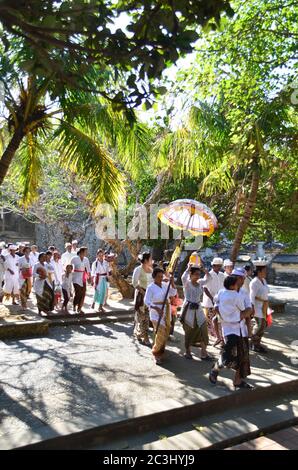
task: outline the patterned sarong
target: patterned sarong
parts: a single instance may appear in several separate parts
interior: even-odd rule
[[[165,325],[160,324],[156,335],[156,332],[154,336],[154,344],[152,348],[152,353],[156,358],[160,357],[164,354],[166,345],[169,335],[171,327],[171,317],[170,306],[168,302],[167,301],[166,308],[166,312]],[[157,325],[158,322],[153,320],[152,322],[154,330],[155,333],[156,331]]]
[[[49,286],[47,282],[44,283],[43,295],[41,296],[40,296],[36,294],[37,302],[37,306],[39,311],[48,312],[52,311],[54,308],[54,289]]]

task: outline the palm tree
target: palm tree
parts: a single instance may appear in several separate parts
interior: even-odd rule
[[[9,111],[7,120],[10,139],[2,154],[0,161],[0,185],[1,185],[18,150],[22,164],[20,177],[24,179],[24,201],[27,205],[35,198],[42,171],[40,160],[40,155],[44,150],[44,145],[55,146],[60,155],[60,163],[63,168],[75,172],[89,183],[90,189],[90,197],[94,207],[103,200],[116,206],[118,202],[118,197],[124,192],[125,186],[122,169],[137,173],[141,165],[141,156],[146,153],[146,148],[149,143],[147,127],[128,118],[124,111],[114,111],[111,105],[92,93],[73,90],[67,90],[52,103],[49,99],[48,93],[51,85],[51,78],[38,79],[30,75],[25,86],[24,80],[18,79],[18,99],[13,98],[16,92],[6,94],[6,106]]]

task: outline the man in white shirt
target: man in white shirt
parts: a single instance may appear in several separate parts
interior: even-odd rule
[[[222,267],[223,263],[223,258],[215,257],[212,262],[212,268],[210,272],[206,283],[203,290],[204,290],[202,305],[206,318],[207,318],[208,328],[211,334],[215,334],[216,338],[215,346],[223,342],[222,337],[220,330],[220,327],[218,319],[214,313],[214,297],[218,294],[219,290],[223,288],[224,279],[225,279],[224,273],[220,271]]]
[[[76,240],[72,240],[71,245],[72,246],[71,251],[74,255],[77,255],[78,249],[78,241]]]
[[[233,271],[234,263],[229,259],[225,259],[223,264],[224,270],[224,276],[226,277],[230,275],[231,275],[232,271]]]
[[[64,270],[67,265],[71,265],[72,260],[74,256],[76,256],[76,252],[75,254],[72,252],[72,247],[71,243],[67,242],[66,244],[65,242],[65,247],[66,251],[62,254],[61,259],[61,260]]]
[[[31,261],[33,266],[38,262],[38,258],[39,254],[38,249],[36,245],[32,245],[31,247],[30,258]]]
[[[75,312],[77,307],[79,314],[84,314],[82,308],[84,301],[86,293],[86,281],[90,279],[90,264],[87,255],[88,249],[85,247],[81,247],[78,251],[78,255],[72,259],[73,273],[73,284],[75,292],[73,303],[73,307]]]
[[[5,281],[3,290],[6,296],[8,297],[12,296],[12,305],[18,305],[15,300],[19,298],[19,269],[18,265],[19,261],[19,257],[16,254],[17,245],[9,245],[9,254],[5,258],[5,268],[6,266],[5,275]]]

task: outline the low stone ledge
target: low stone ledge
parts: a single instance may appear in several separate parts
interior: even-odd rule
[[[49,322],[46,320],[38,320],[30,321],[20,321],[12,322],[5,324],[0,324],[0,339],[21,338],[29,337],[34,336],[46,336],[49,331]]]

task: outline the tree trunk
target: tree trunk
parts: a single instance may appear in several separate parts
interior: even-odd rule
[[[137,256],[142,245],[141,240],[134,241],[127,239],[123,242],[118,239],[114,240],[110,239],[106,240],[119,255],[125,245],[128,249],[131,255],[131,259],[126,267],[120,270],[114,264],[112,271],[112,279],[124,298],[133,298],[134,294],[134,288],[125,278],[133,269],[137,262]],[[147,198],[143,205],[148,208],[150,204],[158,203],[162,191],[171,179],[171,174],[168,169],[161,172],[157,178],[157,184]]]
[[[21,124],[15,131],[9,143],[0,160],[0,185],[2,184],[8,171],[10,165],[16,152],[19,147],[22,140],[25,135],[23,126]]]
[[[251,219],[256,203],[259,184],[260,177],[258,168],[257,170],[253,170],[252,179],[250,188],[250,192],[245,206],[243,215],[238,226],[233,245],[231,253],[231,259],[234,263],[237,258],[239,252],[243,237]]]
[[[123,275],[121,275],[116,264],[117,263],[112,263],[112,272],[111,276],[114,283],[119,290],[123,297],[123,298],[128,299],[133,299],[134,295],[134,289],[132,285],[125,279]]]

